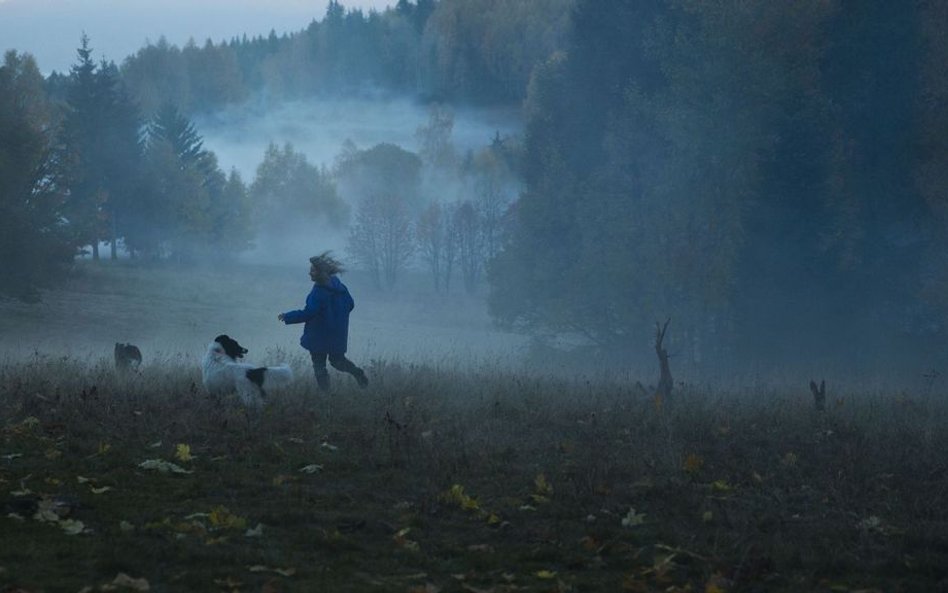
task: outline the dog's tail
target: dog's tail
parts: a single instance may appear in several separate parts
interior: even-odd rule
[[[275,366],[265,367],[263,375],[263,383],[262,387],[265,389],[282,387],[291,383],[293,379],[293,374],[292,370],[286,363]]]

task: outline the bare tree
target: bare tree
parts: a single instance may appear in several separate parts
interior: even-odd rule
[[[447,209],[439,202],[434,202],[424,210],[418,220],[415,233],[420,258],[431,272],[436,292],[448,291],[450,283],[450,277],[456,252],[454,235],[451,231],[451,227]]]
[[[482,217],[470,201],[465,201],[458,204],[453,214],[452,221],[453,234],[457,241],[457,256],[466,292],[472,293],[476,290],[484,264],[484,241]]]
[[[476,208],[480,216],[483,236],[484,257],[487,262],[494,257],[500,249],[502,224],[504,214],[512,201],[511,174],[506,164],[491,150],[486,150],[475,157],[473,165],[473,186]]]
[[[408,263],[414,251],[411,220],[406,202],[394,193],[374,193],[364,198],[359,202],[354,223],[350,229],[348,240],[348,250],[353,259],[369,271],[377,288],[393,288],[396,284],[399,273]]]
[[[663,325],[656,321],[656,335],[654,347],[660,364],[660,378],[656,391],[656,395],[666,400],[671,396],[674,384],[670,369],[668,351],[664,348],[663,341],[670,321],[670,317]]]

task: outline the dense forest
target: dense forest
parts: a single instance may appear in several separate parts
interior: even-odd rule
[[[656,321],[673,318],[677,355],[707,365],[749,360],[764,365],[808,355],[842,363],[931,366],[944,362],[948,312],[948,47],[939,24],[948,21],[946,3],[826,0],[796,2],[664,0],[402,0],[383,12],[350,10],[333,0],[324,15],[296,33],[175,47],[161,40],[117,64],[93,61],[93,40],[82,39],[72,71],[43,77],[31,56],[9,51],[0,72],[0,292],[35,301],[82,249],[107,240],[141,260],[191,261],[232,257],[278,229],[287,210],[349,233],[349,257],[383,290],[392,288],[407,265],[425,270],[435,291],[477,290],[487,282],[491,312],[499,323],[543,337],[566,336],[601,353],[647,350]],[[396,145],[348,146],[332,166],[311,162],[291,145],[269,147],[252,181],[222,170],[193,123],[193,116],[237,104],[355,95],[410,96],[431,107],[429,122],[418,129],[418,153]],[[459,155],[451,146],[452,104],[522,105],[526,124],[523,137],[496,137],[479,151]]]

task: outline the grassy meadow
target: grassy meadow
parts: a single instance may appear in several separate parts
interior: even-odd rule
[[[366,591],[419,593],[543,591],[722,592],[753,591],[948,591],[948,405],[940,397],[882,393],[830,394],[825,413],[814,412],[808,393],[752,390],[722,392],[681,386],[671,401],[658,401],[628,380],[565,380],[527,374],[499,363],[451,364],[451,359],[373,356],[364,344],[370,333],[397,315],[364,299],[357,351],[373,382],[365,391],[337,373],[332,395],[319,395],[295,342],[298,332],[251,333],[281,310],[277,301],[303,301],[295,281],[284,277],[253,287],[256,301],[239,301],[237,288],[222,274],[169,291],[163,274],[124,269],[84,271],[35,309],[4,302],[0,324],[9,354],[0,361],[0,591]],[[204,342],[231,328],[256,362],[288,359],[300,375],[292,387],[272,394],[262,410],[244,410],[234,398],[210,398],[202,392],[196,357]],[[106,351],[115,340],[142,345],[146,360],[139,372],[118,376]],[[460,330],[432,326],[426,340],[450,353],[436,338]],[[489,336],[472,305],[466,329]],[[229,326],[226,311],[239,311]]]

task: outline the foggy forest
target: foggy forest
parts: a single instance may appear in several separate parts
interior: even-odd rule
[[[0,593],[55,591],[705,592],[807,591],[868,593],[948,591],[948,400],[948,3],[938,0],[711,0],[398,0],[381,9],[353,8],[331,0],[293,30],[173,43],[160,30],[120,60],[103,58],[98,39],[77,28],[72,65],[60,72],[0,38],[0,392]]]

